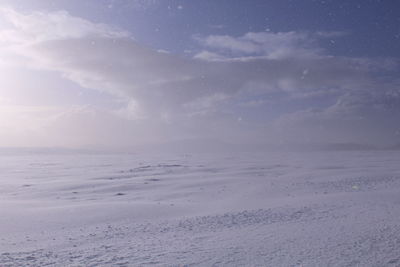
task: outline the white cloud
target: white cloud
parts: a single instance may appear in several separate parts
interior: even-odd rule
[[[315,33],[317,34],[315,35],[325,38],[331,38],[342,37],[348,35],[349,33],[345,31],[319,31]]]
[[[141,46],[124,31],[117,31],[106,25],[92,23],[83,19],[72,17],[65,12],[22,14],[12,10],[3,10],[14,25],[14,34],[26,37],[15,46],[15,51],[32,59],[34,66],[59,71],[66,77],[85,87],[109,92],[117,96],[136,99],[138,105],[170,109],[192,102],[199,98],[209,97],[219,93],[233,95],[252,84],[257,84],[269,91],[274,88],[288,93],[326,88],[348,87],[361,86],[369,80],[369,66],[379,67],[372,61],[361,60],[325,56],[313,57],[323,50],[314,44],[310,34],[292,32],[282,33],[247,33],[243,37],[235,38],[227,36],[211,36],[204,39],[207,45],[219,46],[246,53],[261,52],[261,57],[245,57],[241,60],[233,60],[211,52],[204,52],[202,56],[198,55],[194,60],[181,58],[172,54],[161,53]],[[25,36],[37,36],[32,44],[32,38]],[[69,24],[70,30],[62,29]],[[306,68],[308,75],[303,75]]]
[[[50,13],[40,12],[38,11],[27,14],[20,13],[10,8],[0,8],[0,12],[4,17],[7,20],[14,25],[17,30],[8,30],[2,32],[0,40],[4,42],[10,42],[27,44],[53,40],[76,38],[80,38],[90,36],[94,36],[108,38],[121,38],[130,36],[131,35],[127,32],[115,29],[105,24],[95,23],[76,17],[70,16],[68,12],[64,11],[59,11]]]
[[[208,51],[202,51],[198,53],[192,58],[207,61],[224,61],[228,60],[228,58],[222,55],[220,55],[216,53]]]
[[[210,48],[219,50],[223,54],[228,52],[238,56],[249,55],[258,56],[262,56],[268,59],[300,58],[303,57],[317,57],[324,51],[315,44],[315,37],[311,34],[303,32],[292,32],[280,32],[276,33],[270,32],[250,32],[238,37],[234,37],[226,35],[212,35],[205,37],[196,36],[195,39],[202,43],[206,46]]]
[[[48,13],[43,12],[21,13],[11,9],[1,9],[0,13],[7,18],[14,28],[0,31],[1,46],[19,57],[24,56],[32,68],[56,71],[83,87],[105,92],[119,100],[119,107],[107,111],[95,109],[91,116],[86,109],[68,115],[68,124],[75,129],[88,129],[86,125],[92,125],[95,132],[87,131],[91,134],[103,136],[97,132],[107,132],[106,136],[112,136],[112,132],[125,132],[118,138],[121,143],[132,139],[132,132],[137,142],[151,136],[161,139],[162,134],[150,136],[150,132],[163,132],[167,136],[198,136],[210,134],[208,124],[219,125],[213,134],[229,135],[236,131],[238,136],[249,134],[253,126],[258,136],[281,129],[303,129],[310,138],[319,126],[319,120],[310,120],[309,128],[298,125],[305,125],[303,117],[312,117],[317,114],[320,118],[329,118],[342,102],[366,92],[367,101],[360,103],[367,108],[390,91],[392,96],[398,83],[390,84],[386,81],[378,81],[376,73],[397,69],[396,62],[382,59],[360,59],[330,56],[318,43],[318,38],[334,38],[344,36],[342,32],[319,32],[315,33],[297,32],[250,32],[238,37],[215,35],[195,38],[202,44],[201,52],[189,58],[150,49],[139,44],[125,31],[72,16],[63,11]],[[296,110],[276,111],[277,122],[270,127],[259,127],[265,120],[256,121],[251,125],[244,123],[244,118],[238,127],[238,117],[243,118],[241,109],[261,108],[264,104],[276,103],[289,106],[295,101],[307,101],[311,98],[333,97],[331,102],[322,106],[318,101],[304,103]],[[310,113],[305,105],[318,107],[322,111]],[[61,120],[51,122],[59,129],[63,128]],[[113,131],[104,129],[103,124],[115,126]],[[353,110],[352,115],[361,113]],[[82,136],[90,136],[80,131]],[[123,126],[129,121],[129,126]]]

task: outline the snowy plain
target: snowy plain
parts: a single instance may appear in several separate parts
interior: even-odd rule
[[[0,266],[400,266],[400,151],[321,151],[317,152],[276,152],[272,153],[170,154],[148,155],[143,154],[5,153],[0,155]]]

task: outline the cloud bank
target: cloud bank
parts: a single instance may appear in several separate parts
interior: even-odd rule
[[[40,125],[41,131],[55,137],[51,144],[81,145],[89,142],[116,145],[158,142],[190,138],[214,138],[240,143],[356,142],[371,143],[397,143],[399,128],[396,123],[400,117],[400,94],[399,80],[395,78],[398,67],[396,60],[380,58],[356,58],[333,56],[320,44],[328,38],[345,38],[345,32],[248,32],[241,36],[217,35],[203,36],[193,35],[193,41],[197,46],[197,51],[189,56],[156,51],[140,44],[129,32],[108,25],[95,23],[71,15],[64,11],[23,13],[9,8],[1,8],[0,13],[12,25],[0,31],[0,42],[3,52],[2,57],[18,57],[20,64],[32,69],[54,72],[86,89],[109,95],[117,104],[112,108],[89,106],[61,111],[62,116],[56,116],[45,125]],[[71,139],[66,142],[63,136],[68,129]],[[54,117],[54,112],[49,111],[48,116]]]

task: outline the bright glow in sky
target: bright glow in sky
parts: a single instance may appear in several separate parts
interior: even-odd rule
[[[217,140],[240,144],[273,144],[356,143],[378,145],[391,145],[400,143],[400,130],[399,29],[398,6],[388,1],[244,1],[171,1],[65,0],[49,1],[8,0],[0,2],[0,146],[118,147],[188,140]]]

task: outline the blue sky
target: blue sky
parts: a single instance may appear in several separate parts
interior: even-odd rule
[[[85,18],[94,22],[111,24],[130,31],[139,41],[154,48],[163,47],[175,52],[182,52],[192,45],[192,34],[224,34],[236,36],[249,32],[260,32],[268,29],[275,32],[300,31],[344,31],[351,33],[345,39],[333,44],[329,42],[325,44],[333,54],[355,56],[400,56],[395,42],[399,42],[399,27],[400,19],[398,15],[399,4],[395,1],[277,1],[217,1],[105,1],[50,1],[46,0],[38,2],[15,0],[13,5],[22,9],[38,9],[54,11],[64,9],[76,16]]]
[[[79,147],[83,146],[116,147],[159,143],[191,139],[215,139],[233,143],[248,144],[357,143],[383,145],[400,143],[400,87],[398,66],[400,34],[399,5],[394,1],[165,1],[154,0],[50,1],[2,0],[0,4],[0,66],[2,73],[0,95],[0,146],[56,146]]]

